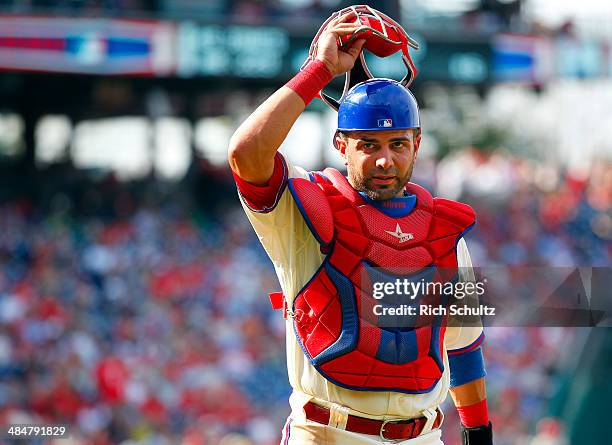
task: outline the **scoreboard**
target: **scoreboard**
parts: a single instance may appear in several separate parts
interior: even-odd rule
[[[311,39],[316,30],[296,30],[279,26],[198,23],[189,21],[43,17],[0,15],[0,70],[178,78],[231,78],[245,81],[263,79],[278,82],[291,77],[301,66],[307,55]],[[594,77],[611,76],[612,69],[608,42],[511,34],[477,35],[450,34],[439,31],[435,32],[410,32],[422,48],[412,53],[420,76],[416,79],[475,84],[510,81],[515,82],[540,83],[559,77]],[[367,52],[368,64],[376,76],[400,79],[405,73],[398,53],[383,60]]]

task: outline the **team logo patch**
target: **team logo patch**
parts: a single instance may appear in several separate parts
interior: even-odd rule
[[[392,119],[379,119],[378,122],[378,127],[389,128],[387,127],[392,127]]]
[[[411,233],[403,233],[401,229],[399,223],[397,223],[395,231],[384,231],[387,233],[395,237],[399,240],[399,244],[413,239],[414,235]]]

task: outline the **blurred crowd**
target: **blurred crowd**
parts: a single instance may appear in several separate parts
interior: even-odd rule
[[[445,157],[439,164],[434,166],[436,182],[435,186],[440,196],[464,200],[474,207],[477,215],[477,227],[469,242],[472,259],[476,266],[507,265],[554,266],[609,266],[612,262],[612,164],[606,158],[595,159],[588,166],[561,168],[553,162],[540,162],[516,156],[502,150],[485,152],[473,149],[466,149]],[[422,176],[427,170],[415,173],[417,183]]]
[[[215,444],[234,429],[264,444],[274,443],[286,410],[287,389],[283,360],[283,323],[266,305],[266,291],[274,288],[274,277],[246,223],[235,210],[226,214],[226,221],[207,222],[207,216],[168,206],[162,209],[140,208],[128,218],[76,220],[57,214],[41,214],[24,202],[12,202],[2,207],[0,254],[0,416],[1,424],[43,420],[68,423],[72,430],[72,444],[160,443]]]
[[[121,193],[112,195],[108,211],[79,213],[71,203],[75,198],[68,194],[56,199],[65,204],[44,208],[24,199],[12,199],[0,208],[0,423],[54,422],[70,424],[71,439],[57,443],[78,445],[199,444],[238,444],[269,445],[277,443],[288,408],[289,391],[284,360],[284,319],[270,309],[266,293],[278,289],[272,267],[234,197],[216,215],[194,199],[146,200],[133,202],[126,211]],[[497,152],[486,154],[466,149],[428,166],[424,161],[415,179],[446,197],[464,199],[476,208],[479,224],[467,239],[475,264],[610,265],[612,230],[612,166],[601,161],[583,176]],[[490,407],[498,445],[564,445],[562,426],[553,418],[536,433],[534,421],[544,416],[560,363],[577,331],[569,328],[489,328],[486,350]],[[447,400],[446,444],[459,444],[457,417]],[[234,187],[226,176],[215,187]],[[425,178],[430,166],[435,173],[436,181]]]
[[[241,22],[253,24],[269,23],[278,19],[297,22],[305,19],[319,22],[338,10],[348,6],[363,3],[345,0],[208,0],[204,2],[193,0],[0,0],[0,8],[12,13],[52,12],[62,14],[89,16],[103,15],[112,17],[117,16],[143,15],[155,17],[192,16],[207,20],[228,18]],[[521,10],[521,0],[481,0],[458,6],[462,14],[457,14],[457,5],[451,5],[445,14],[452,16],[454,23],[466,30],[477,30],[486,31],[503,29],[517,25]],[[404,9],[408,11],[409,18],[416,16],[421,17],[425,14],[434,21],[445,10],[438,5],[430,11],[426,2],[413,0],[395,2],[384,0],[372,0],[367,2],[368,6],[400,18],[400,10]]]
[[[198,14],[203,18],[210,18],[209,13],[214,18],[228,16],[242,21],[257,22],[272,18],[297,16],[302,17],[322,17],[328,15],[344,3],[340,0],[214,0],[203,2],[191,0],[0,0],[0,6],[11,12],[54,11],[58,13],[88,15],[101,14],[110,16],[128,14],[162,15],[167,14],[185,14],[189,12]],[[384,7],[384,2],[375,2],[370,2],[373,7]]]

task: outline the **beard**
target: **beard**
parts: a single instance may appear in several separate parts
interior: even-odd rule
[[[376,169],[369,172],[364,176],[355,171],[349,169],[348,173],[349,181],[356,190],[365,193],[371,200],[386,200],[397,196],[403,190],[410,179],[413,171],[414,161],[404,176],[401,176],[399,171],[395,168],[387,170]],[[373,177],[378,175],[387,176],[394,176],[394,180],[389,184],[376,184]]]

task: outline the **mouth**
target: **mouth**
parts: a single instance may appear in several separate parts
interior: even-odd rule
[[[393,175],[376,175],[371,178],[372,182],[376,185],[389,185],[393,183],[395,181],[396,177]]]

